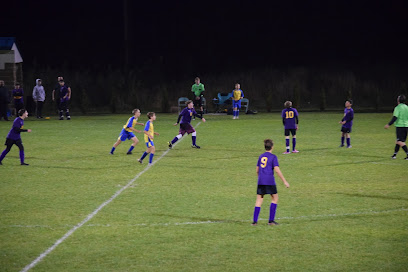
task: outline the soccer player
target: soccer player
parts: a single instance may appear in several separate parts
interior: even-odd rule
[[[24,129],[23,127],[24,123],[24,119],[28,117],[28,112],[24,109],[20,109],[18,113],[18,117],[14,120],[13,125],[7,136],[5,144],[6,145],[6,149],[1,153],[0,158],[0,165],[2,165],[2,161],[9,152],[14,144],[18,146],[20,151],[19,156],[20,154],[20,161],[21,165],[30,165],[26,163],[25,163],[24,159],[25,161],[24,147],[23,147],[20,133],[23,132],[31,132],[31,129]]]
[[[393,124],[395,124],[396,130],[396,144],[394,153],[391,157],[392,159],[396,159],[396,156],[400,148],[400,147],[406,152],[407,156],[404,160],[408,160],[408,149],[405,142],[407,137],[408,131],[408,107],[405,103],[406,99],[406,95],[400,95],[397,99],[398,104],[395,108],[393,113],[393,117],[391,120],[384,128],[387,129]]]
[[[69,86],[65,85],[65,83],[63,79],[62,78],[59,82],[60,87],[59,90],[59,111],[60,119],[58,120],[64,120],[63,115],[65,110],[66,119],[68,120],[72,119],[71,118],[69,111],[69,103],[71,96],[71,89]]]
[[[203,99],[203,92],[205,91],[204,84],[200,83],[200,79],[201,78],[197,77],[195,79],[195,84],[193,84],[191,90],[194,94],[195,98],[194,101],[195,106],[200,108],[201,114],[203,114],[203,109],[202,105]]]
[[[257,195],[253,218],[253,222],[252,225],[257,225],[259,215],[263,201],[263,198],[265,194],[271,195],[271,201],[270,210],[269,221],[268,225],[279,225],[275,220],[275,216],[277,207],[278,199],[278,194],[274,175],[274,171],[278,175],[288,189],[290,186],[284,177],[280,170],[278,160],[276,155],[272,154],[273,146],[273,141],[269,139],[264,140],[264,145],[266,152],[260,155],[258,161],[257,165],[256,170],[258,177],[258,182]]]
[[[14,102],[15,112],[15,116],[17,116],[20,109],[24,108],[23,97],[24,94],[23,89],[20,88],[20,84],[18,83],[15,84],[15,88],[12,92]]]
[[[180,122],[180,126],[179,133],[172,141],[167,143],[170,149],[171,149],[174,143],[175,144],[185,133],[189,134],[192,134],[192,147],[195,148],[199,149],[201,147],[197,145],[196,144],[196,132],[194,128],[190,124],[192,117],[196,116],[202,119],[203,122],[206,122],[205,118],[201,117],[203,116],[198,114],[197,113],[194,109],[193,101],[191,100],[185,102],[187,107],[183,109],[180,113],[178,117],[177,123],[174,124],[174,126],[177,126]],[[181,118],[181,123],[180,121]]]
[[[284,154],[290,154],[290,142],[289,137],[291,133],[292,139],[292,153],[298,153],[299,151],[295,149],[296,145],[296,133],[298,126],[298,113],[296,109],[292,107],[292,102],[287,100],[284,104],[285,108],[282,112],[282,119],[285,131],[284,130],[286,146],[286,152],[282,153]]]
[[[241,108],[241,100],[244,96],[244,94],[242,90],[240,88],[240,84],[238,83],[235,84],[235,89],[233,90],[231,94],[233,96],[231,97],[233,104],[233,119],[239,119],[239,111]]]
[[[354,116],[354,112],[352,108],[351,109],[352,104],[352,100],[346,100],[345,104],[344,115],[343,119],[338,123],[342,124],[341,130],[342,134],[341,139],[341,145],[338,147],[343,147],[345,138],[347,138],[347,148],[351,148],[350,134],[352,130],[353,120]]]
[[[160,136],[159,135],[161,134],[154,132],[153,120],[154,121],[156,120],[156,116],[154,112],[149,112],[148,111],[147,116],[149,120],[146,123],[144,130],[144,138],[147,148],[147,150],[146,150],[138,161],[140,163],[142,163],[143,159],[150,153],[149,160],[149,165],[153,164],[152,163],[155,151],[155,148],[153,140],[154,140],[154,135]]]
[[[132,151],[139,141],[137,137],[132,133],[135,132],[141,133],[141,131],[134,128],[136,126],[134,125],[139,125],[144,126],[143,122],[142,124],[137,122],[140,115],[141,114],[139,109],[134,109],[132,112],[133,116],[129,118],[125,125],[124,125],[119,137],[112,147],[110,154],[112,154],[113,155],[116,148],[122,141],[126,141],[128,139],[133,141],[130,148],[127,153],[128,155],[132,154]]]

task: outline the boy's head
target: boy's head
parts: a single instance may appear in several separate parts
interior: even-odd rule
[[[399,95],[397,99],[398,103],[405,103],[406,99],[406,96],[402,94],[400,96]]]
[[[5,85],[3,80],[0,80],[0,86],[4,86]]]
[[[235,84],[235,89],[238,89],[236,90],[240,89],[240,84],[238,83]]]
[[[188,100],[187,102],[186,100],[186,105],[189,109],[193,108],[194,105],[192,100]]]
[[[20,83],[17,82],[15,85],[15,88],[18,89],[20,88]]]
[[[18,116],[20,117],[24,117],[24,118],[28,116],[28,111],[27,113],[26,109],[20,109],[18,112]]]
[[[351,107],[353,103],[354,102],[350,99],[348,99],[347,101],[346,99],[345,106],[346,107]]]
[[[273,147],[273,141],[270,139],[265,139],[264,142],[264,146],[266,151],[271,151]]]
[[[140,110],[138,109],[133,109],[132,112],[132,114],[138,117],[139,115],[140,117]]]
[[[150,120],[155,120],[155,116],[156,117],[154,112],[148,112],[147,114],[147,118]]]
[[[59,79],[59,84],[60,86],[64,86],[65,84],[64,80],[62,78],[60,81]]]
[[[58,76],[57,79],[58,82],[64,79],[63,78],[62,76]]]
[[[195,83],[198,84],[200,83],[200,78],[198,77],[195,78]]]
[[[42,85],[42,80],[40,79],[36,79],[36,84],[38,85]]]
[[[291,108],[292,106],[292,102],[290,101],[286,101],[284,104],[285,107],[287,108]]]

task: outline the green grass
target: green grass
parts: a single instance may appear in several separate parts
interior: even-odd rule
[[[382,128],[390,120],[391,114],[356,114],[352,135],[352,149],[338,148],[340,140],[339,114],[301,113],[297,147],[299,154],[282,155],[284,148],[283,130],[279,114],[241,115],[240,120],[231,120],[231,116],[206,116],[207,122],[197,126],[199,150],[191,149],[191,136],[186,137],[163,157],[159,159],[167,149],[166,143],[178,133],[178,127],[171,126],[176,121],[177,115],[158,114],[154,130],[162,135],[155,137],[156,153],[155,164],[117,197],[37,264],[31,271],[305,271],[408,271],[408,167],[401,149],[396,160],[389,159],[394,149],[395,131]],[[129,115],[75,117],[70,121],[26,119],[25,127],[34,131],[22,134],[28,167],[19,166],[18,149],[15,145],[0,167],[0,271],[20,271],[146,168],[147,158],[142,166],[136,161],[145,149],[142,134],[136,134],[141,141],[136,147],[132,156],[126,155],[130,142],[121,143],[113,157],[108,153]],[[292,187],[286,189],[278,178],[279,202],[277,213],[278,226],[268,226],[269,201],[264,202],[258,226],[250,226],[256,195],[256,162],[263,149],[264,138],[272,138],[275,142],[274,153],[278,155],[281,170]],[[0,122],[0,139],[4,140],[12,123]],[[139,121],[147,122],[144,114]]]

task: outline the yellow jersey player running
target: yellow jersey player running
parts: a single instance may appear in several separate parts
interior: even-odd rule
[[[159,135],[161,134],[154,132],[153,120],[154,121],[156,120],[156,116],[154,112],[150,112],[146,114],[149,120],[150,121],[147,121],[144,131],[144,138],[147,148],[147,150],[146,150],[138,161],[140,163],[142,163],[144,158],[150,153],[149,160],[149,165],[152,165],[152,163],[155,151],[155,148],[153,140],[154,140],[154,135],[160,136]]]
[[[132,150],[133,150],[135,146],[139,141],[135,135],[134,135],[133,131],[136,132],[140,133],[141,131],[135,129],[134,127],[135,125],[139,125],[143,126],[145,124],[141,123],[138,123],[137,121],[140,115],[141,114],[139,109],[134,109],[131,113],[135,115],[131,117],[130,117],[125,125],[124,125],[122,130],[117,140],[113,146],[110,153],[111,154],[113,155],[116,148],[122,141],[126,141],[128,139],[133,141],[133,142],[130,148],[127,153],[128,155],[132,154]]]

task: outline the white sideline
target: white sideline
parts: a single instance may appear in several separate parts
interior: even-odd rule
[[[121,194],[125,190],[131,186],[139,177],[147,171],[170,151],[170,149],[168,149],[158,158],[150,165],[149,165],[139,173],[123,187],[114,194],[113,196],[103,203],[95,210],[90,214],[81,222],[68,231],[67,233],[54,243],[54,244],[41,254],[31,263],[22,269],[21,272],[25,272],[28,271],[40,262],[44,258],[50,253],[60,244],[73,234],[76,230],[80,228],[90,220],[103,208],[111,202]],[[177,145],[184,137],[177,142],[173,146]],[[198,127],[201,122],[198,122],[195,127]]]

